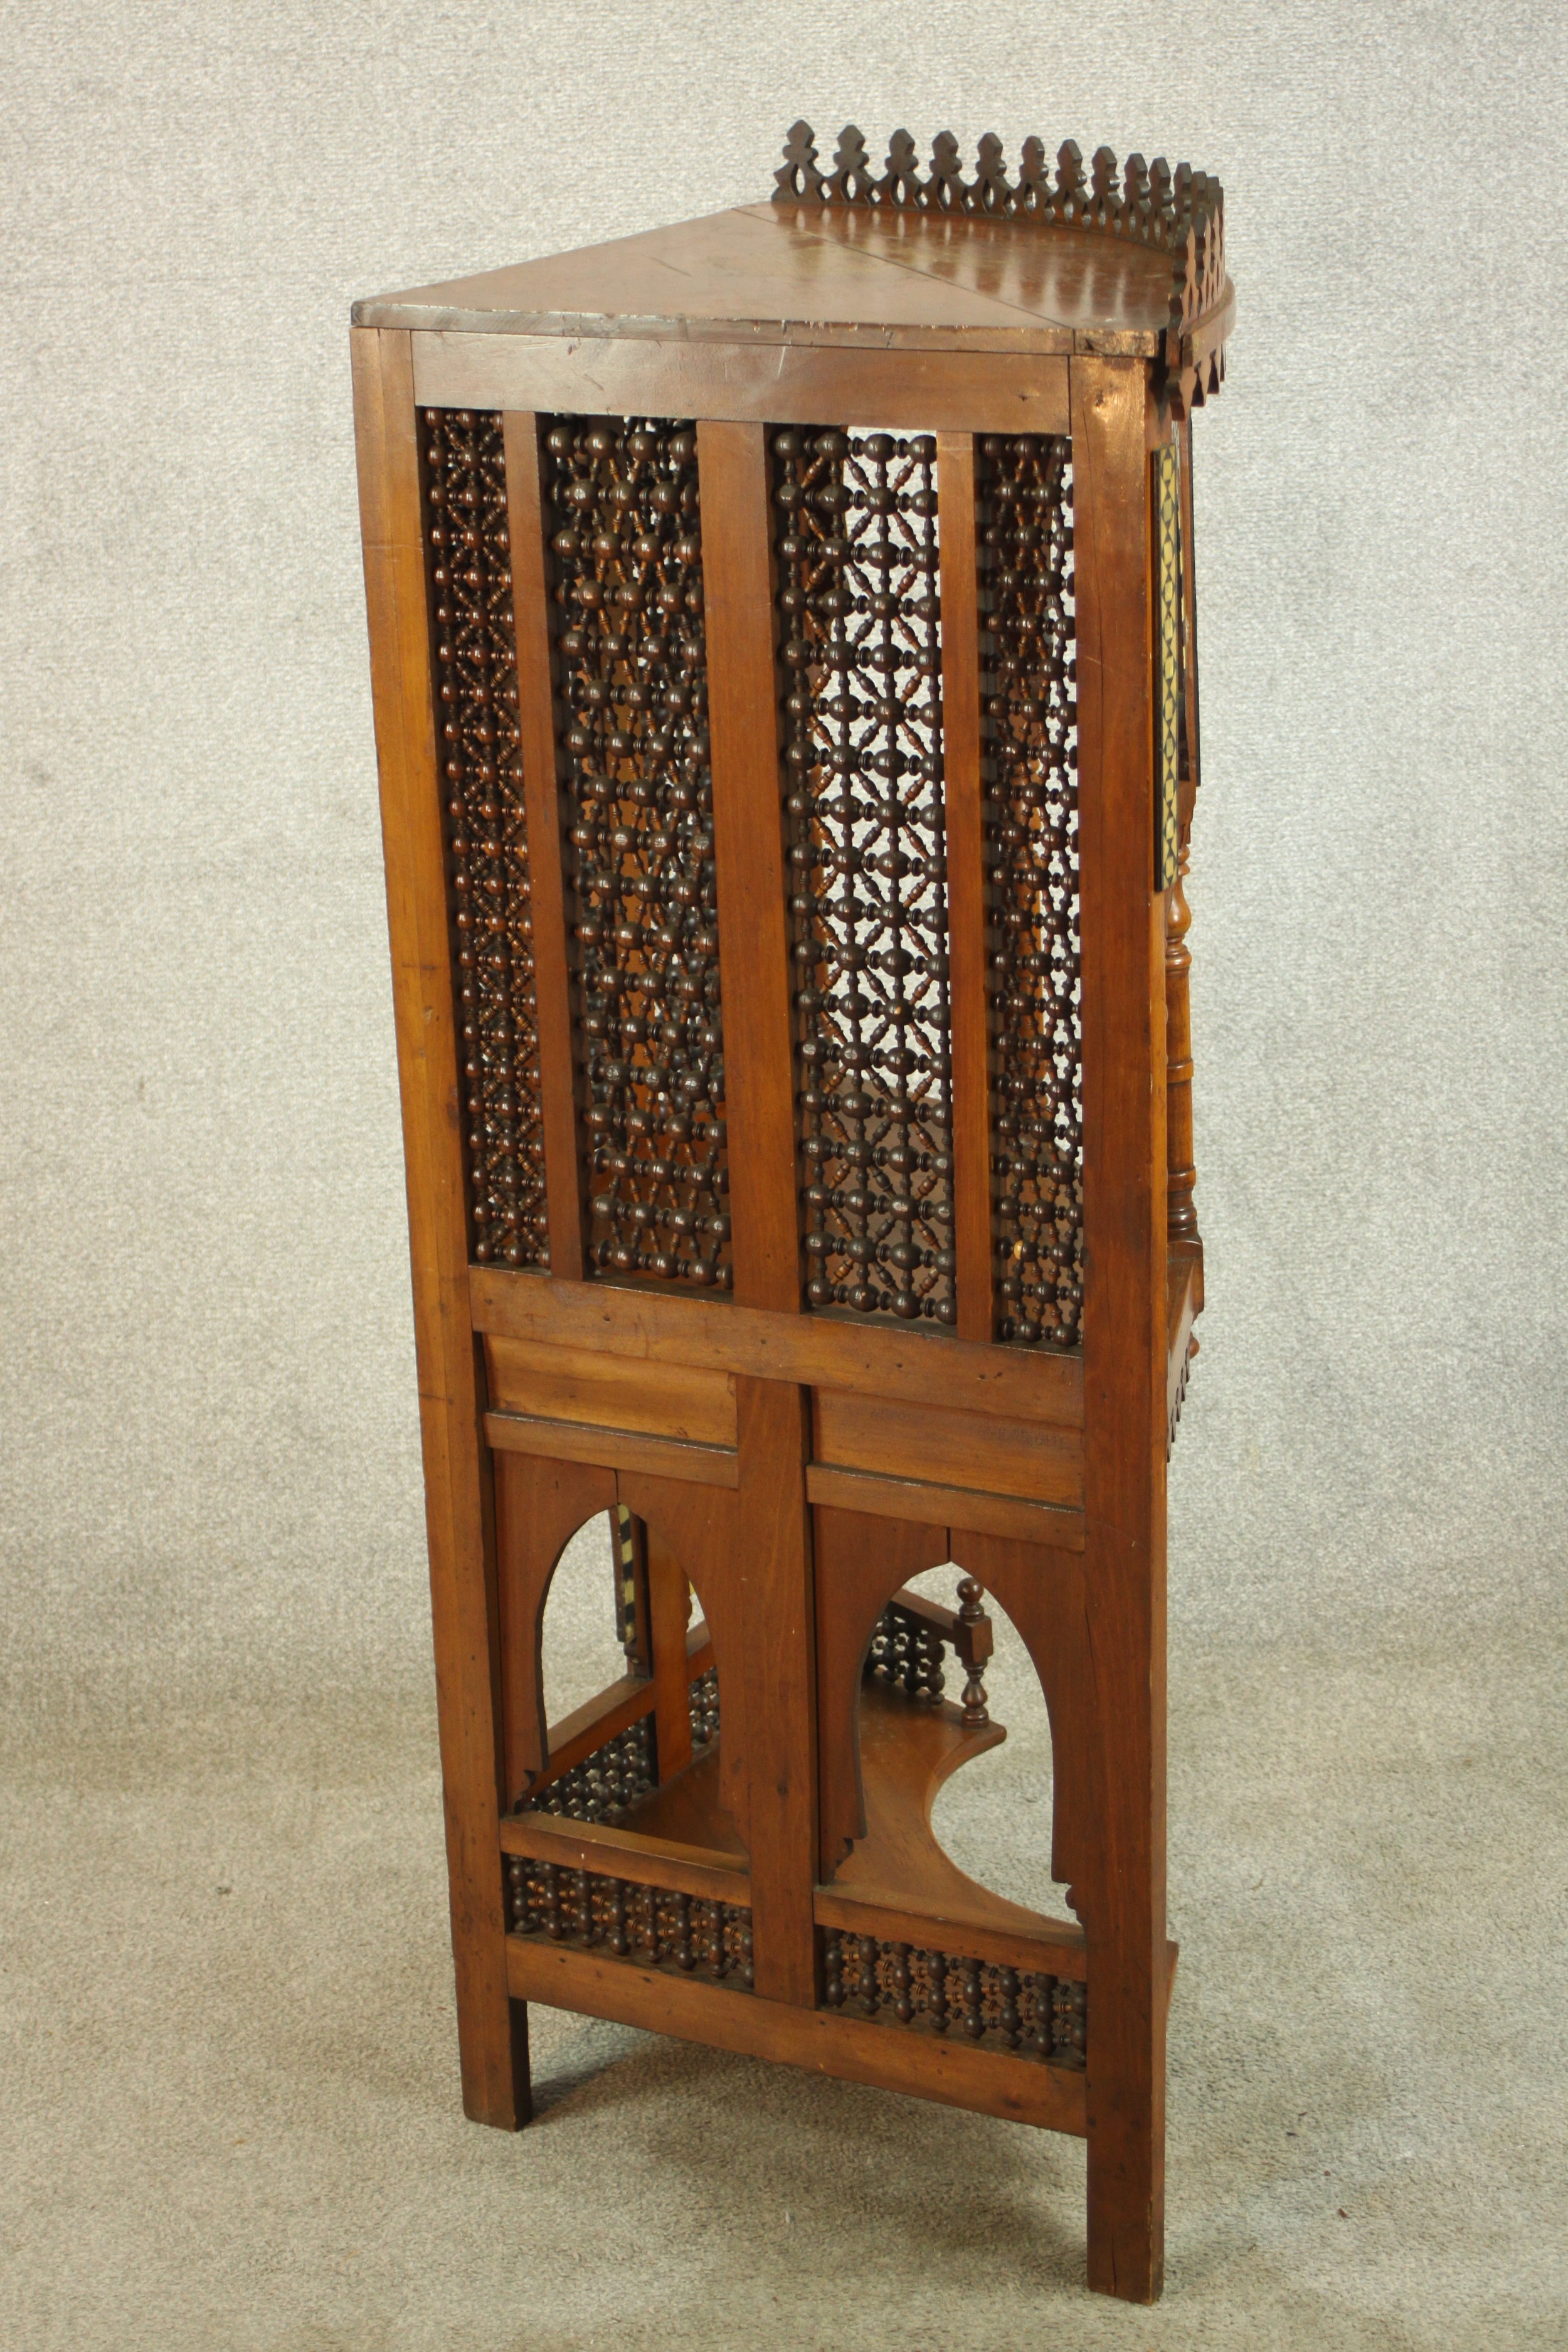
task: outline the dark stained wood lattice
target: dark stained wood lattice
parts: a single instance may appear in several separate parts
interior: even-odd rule
[[[944,1664],[945,1647],[940,1630],[925,1618],[894,1601],[889,1603],[876,1622],[864,1668],[867,1676],[900,1692],[903,1696],[931,1705],[940,1704],[945,1685]]]
[[[978,449],[980,590],[983,614],[983,731],[985,748],[989,995],[993,1036],[993,1174],[997,1255],[996,1337],[1017,1344],[1070,1347],[1079,1341],[1083,1292],[1081,1050],[1070,442],[1054,436],[984,437]]]
[[[520,1814],[542,1813],[571,1820],[598,1822],[618,1821],[634,1803],[652,1791],[657,1782],[651,1717],[645,1716],[608,1740],[582,1761],[519,1800],[513,1811]]]
[[[823,1937],[824,2001],[828,2008],[851,2010],[866,2018],[940,2036],[953,2033],[983,2046],[1010,2051],[1076,2071],[1085,2066],[1087,2044],[1087,1987],[1078,1980],[986,1963],[977,1958],[827,1929]]]
[[[955,1320],[935,450],[934,439],[805,428],[773,436],[788,831],[807,1305],[948,1326]]]
[[[949,1644],[967,1675],[963,1701],[965,1726],[977,1728],[989,1720],[982,1668],[994,1651],[994,1628],[982,1605],[983,1588],[967,1577],[959,1583],[960,1611],[955,1612],[910,1589],[900,1589],[876,1621],[863,1669],[864,1676],[921,1704],[940,1705],[945,1686],[944,1664]]]
[[[487,412],[429,410],[425,415],[425,531],[429,565],[437,732],[454,902],[459,1054],[474,1256],[510,1266],[548,1265],[529,853],[521,781],[512,584],[501,418]]]
[[[606,1948],[613,1956],[689,1974],[699,1971],[738,1990],[752,1990],[753,1979],[751,1907],[705,1900],[681,1893],[518,1856],[507,1863],[508,1922],[511,1933]]]
[[[727,1291],[731,1269],[719,962],[695,430],[689,425],[616,419],[556,419],[545,435],[545,493],[557,604],[577,998],[573,1032],[586,1132],[589,1270],[679,1280]]]

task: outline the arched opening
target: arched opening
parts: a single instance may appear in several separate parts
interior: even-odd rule
[[[567,1541],[550,1580],[542,1629],[541,1668],[548,1722],[556,1725],[630,1671],[620,1631],[616,1546],[613,1535],[617,1513],[613,1509],[596,1514]]]
[[[949,1541],[967,1555],[972,1539],[904,1527],[890,1540],[822,1514],[826,1550],[858,1587],[837,1614],[836,1665],[818,1667],[835,1713],[824,1744],[824,1855],[835,1857],[816,1914],[823,1929],[823,1998],[828,2008],[1078,2070],[1085,2063],[1087,2017],[1083,1936],[1052,1863],[1081,1849],[1058,1815],[1047,1688],[1056,1689],[1055,1655],[1069,1624],[1071,1583],[1022,1547],[975,1542],[969,1568],[996,1579],[1026,1618],[1027,1640],[965,1565],[938,1559]],[[995,1768],[1005,1757],[1010,1766],[999,1789]],[[904,1580],[884,1600],[900,1568]]]
[[[931,1803],[931,1828],[942,1852],[960,1871],[994,1894],[1043,1916],[1070,1920],[1069,1889],[1052,1876],[1056,1794],[1055,1759],[1049,1713],[1034,1663],[1012,1619],[992,1593],[983,1594],[990,1649],[982,1668],[985,1711],[1002,1738],[974,1751],[940,1782]],[[931,1601],[953,1607],[963,1568],[951,1562],[912,1579],[910,1590]],[[948,1651],[946,1699],[957,1699],[963,1667]]]
[[[515,1803],[517,1813],[544,1814],[700,1847],[725,1855],[745,1853],[722,1774],[720,1668],[713,1633],[683,1560],[647,1522],[619,1503],[578,1528],[560,1552],[544,1589],[538,1643],[539,1712],[545,1726],[543,1762]]]

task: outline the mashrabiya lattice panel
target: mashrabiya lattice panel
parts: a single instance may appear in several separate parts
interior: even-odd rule
[[[773,436],[797,1043],[806,1300],[810,1307],[946,1325],[954,1320],[946,891],[942,782],[939,570],[934,438],[809,429]]]
[[[700,1972],[740,1990],[751,1990],[754,1978],[751,1909],[543,1862],[513,1857],[507,1864],[508,1919],[511,1933],[607,1948],[615,1956],[686,1973]]]
[[[430,410],[425,416],[426,536],[430,575],[439,770],[445,802],[455,909],[458,1053],[476,1259],[512,1265],[548,1264],[529,855],[521,769],[512,584],[501,418],[496,414]]]
[[[618,1822],[632,1805],[653,1790],[657,1781],[653,1718],[650,1714],[640,1718],[577,1763],[516,1803],[517,1814],[544,1814],[586,1822]],[[718,1738],[722,1725],[718,1669],[712,1665],[689,1685],[688,1705],[694,1749],[700,1754]]]
[[[997,1255],[996,1337],[1008,1342],[1069,1348],[1079,1341],[1082,1297],[1082,1140],[1077,758],[1069,441],[1058,436],[984,437],[980,443],[978,481],[990,1007],[993,1042],[993,1175]]]
[[[559,418],[545,434],[544,475],[553,564],[573,889],[576,1007],[573,1039],[584,1090],[591,1271],[680,1280],[722,1291],[731,1285],[719,956],[695,429],[689,424]]]
[[[1084,2067],[1087,2039],[1087,1986],[1074,1979],[1016,1969],[900,1942],[858,1937],[831,1929],[824,1932],[824,2001],[831,2009],[852,2009],[862,2017],[939,2035],[953,2032],[983,2046],[1007,2050],[1077,2071]]]

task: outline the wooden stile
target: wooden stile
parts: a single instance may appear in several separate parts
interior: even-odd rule
[[[1164,1062],[1163,906],[1153,888],[1151,594],[1145,373],[1134,363],[1074,361],[1073,394],[1083,962],[1086,1258],[1085,1343],[1085,1582],[1100,1701],[1089,1724],[1099,1840],[1083,1911],[1094,1984],[1109,1982],[1111,2018],[1102,2033],[1097,2013],[1089,2062],[1090,2284],[1142,2301],[1159,2294],[1163,2211],[1163,1998],[1155,1998],[1164,1950],[1164,1387],[1165,1352],[1164,1088],[1149,1078]]]
[[[703,421],[697,428],[705,550],[705,599],[710,677],[715,837],[721,935],[744,943],[725,963],[724,1016],[735,1249],[735,1303],[793,1314],[800,1301],[789,988],[766,465],[763,426]]]
[[[468,1226],[456,1122],[457,1073],[446,883],[438,811],[426,595],[409,336],[395,331],[359,331],[353,345],[366,583],[408,1191],[415,1315],[460,2047],[466,2111],[476,2119],[513,2127],[530,2114],[525,2021],[507,1996],[500,1881],[495,1867],[500,1754],[494,1509],[489,1454],[480,1439],[483,1384],[468,1299]]]
[[[946,432],[938,436],[942,624],[942,694],[952,1080],[957,1332],[965,1340],[985,1343],[993,1337],[990,1106],[984,893],[978,578],[973,435]]]

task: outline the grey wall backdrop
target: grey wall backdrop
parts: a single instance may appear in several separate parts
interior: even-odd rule
[[[1194,875],[1200,1168],[1211,1301],[1174,1475],[1173,1610],[1205,1633],[1413,1612],[1452,1627],[1541,1588],[1558,1552],[1564,1398],[1563,1169],[1563,454],[1557,355],[1567,248],[1550,173],[1563,119],[1563,18],[1550,6],[1009,7],[991,24],[970,6],[421,9],[74,5],[10,13],[16,78],[5,113],[6,426],[4,437],[5,1120],[7,1643],[27,1680],[109,1706],[142,1696],[423,1674],[421,1525],[399,1144],[346,371],[350,297],[603,238],[763,194],[785,121],[1043,134],[1188,156],[1222,173],[1240,313],[1228,387],[1197,424],[1206,776]]]
[[[346,324],[350,299],[617,235],[764,194],[787,121],[1022,136],[1186,157],[1223,175],[1239,314],[1226,390],[1196,424],[1205,770],[1193,860],[1201,1197],[1210,1303],[1173,1467],[1172,1593],[1178,1775],[1263,1692],[1234,1805],[1324,1856],[1378,1738],[1398,1765],[1362,1836],[1362,1895],[1376,1906],[1447,1838],[1417,1801],[1422,1765],[1457,1722],[1495,1763],[1411,1963],[1464,1977],[1439,1921],[1509,1883],[1532,1934],[1560,1899],[1537,1874],[1545,1820],[1530,1812],[1552,1685],[1530,1677],[1560,1630],[1564,1411],[1564,790],[1563,11],[1519,0],[976,6],[947,0],[772,8],[746,0],[482,7],[37,1],[5,10],[0,748],[4,761],[4,1656],[12,1729],[141,1738],[229,1697],[263,1727],[285,1704],[407,1703],[428,1785],[427,1618],[401,1162],[351,433]],[[1344,2305],[1294,2336],[1286,2300],[1234,2341],[1350,2342]],[[1413,2284],[1387,2343],[1469,2343],[1455,2303],[1428,2337]],[[1490,2343],[1551,2340],[1539,2306],[1487,2303]],[[1331,2041],[1366,1979],[1348,1960],[1321,2028]],[[257,2335],[256,2342],[447,2342],[425,2334]],[[1530,2165],[1493,2185],[1516,2216],[1542,2187]],[[1364,1915],[1330,1874],[1326,1904],[1340,1927]],[[1175,1864],[1197,1869],[1178,1802]]]

